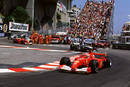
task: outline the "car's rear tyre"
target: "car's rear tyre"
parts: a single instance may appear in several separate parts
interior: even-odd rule
[[[98,69],[99,64],[97,60],[91,60],[89,65],[91,69],[91,72],[94,73],[98,73],[99,69],[99,67]]]
[[[62,57],[60,61],[60,65],[64,65],[71,66],[71,62],[69,58],[67,57]]]
[[[112,66],[112,62],[110,58],[107,56],[106,59],[107,59],[105,63],[104,61],[105,64],[103,65],[107,68],[111,67]]]
[[[81,50],[81,48],[82,47],[78,46],[76,47],[77,51]]]
[[[74,50],[73,46],[71,44],[70,46],[70,50]]]
[[[24,44],[24,42],[25,41],[21,40],[21,44]]]

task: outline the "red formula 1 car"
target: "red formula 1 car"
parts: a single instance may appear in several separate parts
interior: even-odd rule
[[[52,35],[51,39],[51,43],[55,43],[56,44],[61,43],[60,38],[60,36],[58,35]]]
[[[110,43],[105,40],[98,40],[94,45],[96,46],[94,47],[99,47],[103,48],[110,47]]]
[[[90,72],[94,73],[97,73],[99,69],[107,67],[111,67],[112,63],[111,64],[111,60],[106,57],[107,55],[104,53],[94,53],[91,51],[88,52],[90,53],[83,54],[78,57],[75,58],[75,59],[71,61],[70,58],[66,57],[61,58],[60,63],[58,70],[60,71],[64,71],[77,72],[81,72],[92,73]]]
[[[13,42],[16,43],[23,44],[27,44],[32,45],[32,40],[28,37],[23,37],[19,35],[17,35],[14,39],[13,37]]]

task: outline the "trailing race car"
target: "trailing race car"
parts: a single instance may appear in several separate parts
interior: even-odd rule
[[[58,35],[52,35],[51,39],[51,43],[55,43],[56,44],[61,43],[60,36]]]
[[[18,35],[16,34],[11,34],[11,35],[10,39],[12,40]]]
[[[110,43],[105,40],[99,40],[95,43],[95,47],[102,47],[100,48],[110,47]]]
[[[82,72],[89,73],[93,72],[91,73],[96,73],[100,70],[98,69],[104,68],[111,67],[112,63],[110,59],[106,57],[108,56],[104,53],[93,53],[90,49],[89,53],[83,54],[78,57],[74,58],[76,59],[70,60],[70,58],[66,57],[61,58],[60,63],[58,70],[61,71],[77,72]]]
[[[93,39],[89,39],[87,38],[83,40],[81,46],[81,50],[83,51],[87,51],[91,49],[94,49],[93,43],[94,45],[94,40]]]
[[[24,40],[23,44],[27,45],[26,44],[32,45],[32,41],[29,37],[25,37]]]
[[[14,37],[13,40],[14,43],[25,44],[33,45],[32,44],[32,40],[28,37],[24,35],[25,36],[21,35],[18,35]]]
[[[80,47],[82,41],[81,38],[77,38],[79,37],[75,38],[71,38],[70,49],[73,50],[80,50],[81,49],[81,45]]]

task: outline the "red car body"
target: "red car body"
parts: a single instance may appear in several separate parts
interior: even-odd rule
[[[28,44],[32,45],[32,40],[29,38],[24,37],[26,38],[24,38],[20,36],[18,36],[12,40],[14,41],[12,42],[22,44]]]
[[[97,47],[101,47],[104,48],[106,47],[110,47],[110,43],[104,40],[100,40],[98,41],[94,44],[96,48]]]
[[[68,70],[69,71],[73,72],[82,71],[82,70],[86,72],[87,73],[89,73],[94,72],[92,73],[98,72],[98,70],[104,67],[110,67],[111,65],[111,61],[106,58],[106,54],[102,53],[95,53],[91,52],[88,54],[89,53],[81,55],[80,56],[76,58],[72,61],[71,62],[66,58],[65,57],[60,60],[59,70],[67,70],[67,69],[63,68],[66,66],[68,67]],[[101,56],[97,58],[96,56]],[[64,63],[63,61],[64,59]]]
[[[51,43],[60,43],[61,42],[60,39],[60,35],[52,35],[51,39],[50,37]]]

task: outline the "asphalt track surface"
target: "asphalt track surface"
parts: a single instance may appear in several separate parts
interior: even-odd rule
[[[112,60],[112,68],[108,68],[100,70],[98,73],[94,74],[88,74],[90,75],[75,73],[63,73],[56,71],[43,71],[35,72],[11,73],[0,73],[0,87],[130,87],[130,50],[121,50],[115,49],[117,50],[110,49],[109,50],[105,50],[108,54],[109,56]],[[46,62],[54,61],[50,59],[52,58],[51,57],[49,58],[44,59],[45,63]],[[59,52],[58,56],[62,56],[64,54],[60,54]],[[63,48],[63,46],[61,49],[68,49],[67,47]],[[38,52],[37,55],[38,53],[42,54],[43,53]],[[55,56],[57,56],[54,52]],[[60,47],[58,48],[59,50],[60,48]],[[41,60],[37,61],[38,62]],[[54,48],[53,46],[52,48]],[[58,47],[54,47],[56,48]],[[6,50],[5,48],[4,50]],[[25,50],[24,52],[26,52]],[[57,59],[53,59],[55,60]],[[10,51],[11,53],[11,50]]]
[[[113,50],[111,49],[107,51],[108,54],[111,58],[113,63],[112,68],[109,68],[101,70],[98,73],[94,74],[85,75],[87,74],[68,73],[62,73],[57,71],[41,72],[36,72],[12,73],[8,73],[0,74],[0,87],[130,87],[130,51],[126,50]]]
[[[64,50],[68,50],[69,49],[69,45],[59,44],[61,45],[57,44],[36,44],[30,45],[26,45],[15,43],[14,44],[12,40],[9,40],[5,38],[0,38],[0,45],[5,45],[14,46],[18,46],[27,47],[38,48],[49,49],[62,50],[60,49]]]

